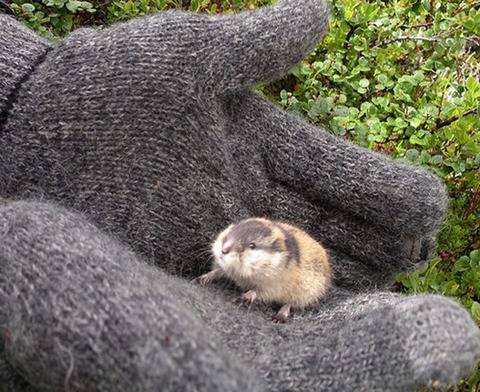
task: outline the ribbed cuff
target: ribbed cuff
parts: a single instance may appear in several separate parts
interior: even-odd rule
[[[0,129],[5,121],[9,111],[15,99],[15,92],[20,86],[29,76],[48,51],[52,46],[49,42],[43,39],[25,27],[10,16],[0,14]]]

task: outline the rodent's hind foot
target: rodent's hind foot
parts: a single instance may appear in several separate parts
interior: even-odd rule
[[[251,304],[254,302],[257,297],[257,293],[253,290],[250,290],[244,293],[243,293],[241,297],[242,301],[247,302],[245,303]]]
[[[192,283],[197,283],[203,286],[204,286],[220,278],[224,275],[223,270],[219,268],[217,268],[209,272],[191,280]]]
[[[272,317],[273,322],[276,323],[286,323],[287,320],[290,314],[291,306],[290,304],[287,304],[283,305],[277,313],[277,314]]]

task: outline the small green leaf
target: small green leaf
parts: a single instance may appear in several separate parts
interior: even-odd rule
[[[367,88],[368,87],[370,83],[368,79],[362,79],[359,81],[359,85],[364,88]]]
[[[473,32],[473,33],[480,34],[480,13],[477,13],[474,17],[467,19],[463,24],[465,27],[467,29]]]
[[[410,149],[406,151],[405,156],[409,161],[414,162],[417,160],[420,154],[417,149]]]
[[[29,3],[25,3],[23,4],[22,5],[22,10],[27,13],[31,13],[35,11],[35,6]]]
[[[417,71],[419,70],[415,71],[414,76],[413,74],[413,79],[416,84],[418,84],[424,80],[425,79],[425,75],[424,74],[421,70]]]
[[[428,146],[429,144],[430,135],[424,132],[421,132],[421,131],[411,135],[411,136],[409,140],[411,144],[415,144],[423,146]]]
[[[471,308],[471,312],[474,318],[478,321],[480,321],[480,303],[473,301]]]
[[[443,161],[443,156],[441,155],[433,155],[430,160],[430,164],[435,165],[440,165]]]
[[[344,94],[340,94],[338,97],[338,98],[337,102],[341,104],[345,104],[347,102],[347,98]]]
[[[438,116],[439,112],[439,110],[437,106],[429,104],[428,104],[423,107],[420,110],[421,113],[426,116],[427,115],[431,117],[435,117]]]
[[[413,118],[408,120],[411,126],[415,127],[413,128],[418,128],[422,123],[423,125],[424,120],[423,118],[415,117]]]
[[[378,82],[382,84],[383,85],[385,85],[388,81],[389,80],[387,76],[384,74],[379,74],[377,77]]]
[[[480,92],[480,82],[476,80],[476,78],[472,76],[469,76],[466,81],[466,86],[467,90],[476,96],[477,93]]]
[[[471,267],[469,266],[470,260],[471,259],[467,256],[461,256],[456,262],[454,266],[454,270],[457,272],[462,272],[467,270]]]
[[[452,280],[445,283],[442,288],[442,294],[451,296],[456,294],[457,293],[460,286],[459,284]]]
[[[397,117],[394,122],[395,126],[401,128],[406,128],[408,126],[407,122],[402,119],[404,118],[398,117]]]
[[[423,164],[427,164],[431,160],[431,156],[427,151],[423,150],[420,155],[420,162]]]
[[[71,13],[75,13],[79,7],[79,1],[71,0],[66,3],[66,7]]]
[[[480,266],[480,250],[476,249],[477,250],[473,250],[470,254],[470,258],[473,262],[479,264]]]

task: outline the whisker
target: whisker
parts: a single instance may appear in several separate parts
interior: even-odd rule
[[[204,249],[192,251],[184,253],[184,257],[187,258],[193,258],[204,257],[207,255],[213,255],[210,249],[205,249],[204,247]]]
[[[195,254],[195,256],[200,258],[209,257],[213,257],[213,255],[209,253],[205,252],[203,253],[199,253]]]

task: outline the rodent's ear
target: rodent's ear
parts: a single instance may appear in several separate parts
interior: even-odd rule
[[[288,250],[287,247],[285,235],[283,233],[280,229],[274,226],[272,229],[272,235],[270,241],[270,245],[272,249],[278,252],[284,252]]]
[[[286,250],[284,241],[278,238],[272,238],[272,240],[269,245],[274,252],[285,252]]]

